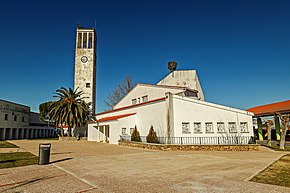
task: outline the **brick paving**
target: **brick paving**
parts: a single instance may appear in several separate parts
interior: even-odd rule
[[[190,192],[205,193],[215,192],[219,193],[228,192],[269,192],[274,193],[278,192],[285,193],[290,192],[290,188],[281,187],[272,185],[263,184],[247,181],[251,176],[257,173],[282,156],[283,152],[275,152],[262,147],[260,152],[166,152],[119,146],[93,142],[84,141],[30,140],[16,140],[11,142],[26,150],[38,155],[38,144],[52,142],[51,159],[51,164],[43,166],[35,165],[16,168],[0,169],[0,192],[89,192],[170,192]]]

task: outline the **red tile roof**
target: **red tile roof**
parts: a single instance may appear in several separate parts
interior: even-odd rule
[[[276,112],[285,113],[290,113],[290,100],[286,100],[288,101],[284,101],[270,104],[263,105],[261,106],[253,107],[246,110],[252,112],[256,115],[254,116],[268,116],[272,115]]]
[[[140,103],[132,105],[119,108],[107,111],[102,112],[95,115],[96,117],[96,115],[100,115],[109,113],[114,112],[121,110],[122,110],[135,107],[147,104],[156,102],[165,100],[165,97],[161,98],[160,98],[152,100],[145,102]]]
[[[126,117],[131,116],[136,114],[137,113],[132,113],[130,114],[126,114],[114,116],[109,117],[105,117],[100,119],[94,122],[100,122],[111,121],[120,119]]]

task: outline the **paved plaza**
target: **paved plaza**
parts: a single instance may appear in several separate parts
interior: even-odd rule
[[[0,192],[113,192],[195,192],[200,193],[215,192],[219,193],[230,192],[253,192],[290,193],[290,188],[286,188],[277,186],[257,183],[248,181],[249,178],[265,168],[270,164],[281,157],[283,153],[270,150],[262,147],[259,152],[200,152],[198,151],[186,152],[157,151],[126,147],[93,142],[83,141],[31,140],[16,140],[11,142],[17,145],[23,149],[38,155],[38,147],[39,143],[52,143],[51,158],[51,164],[47,165],[34,165],[16,168],[0,169]]]

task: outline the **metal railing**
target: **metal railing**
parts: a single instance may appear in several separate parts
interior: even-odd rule
[[[225,145],[244,144],[256,144],[255,140],[253,136],[225,136],[223,137],[158,137],[158,140],[159,144],[170,144],[189,145]],[[121,141],[131,141],[131,136],[129,135],[121,135],[120,138]],[[142,142],[146,143],[146,136],[140,136]]]

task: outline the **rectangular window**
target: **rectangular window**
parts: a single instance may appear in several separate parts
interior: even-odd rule
[[[92,47],[92,33],[89,33],[89,35],[88,48],[91,49]]]
[[[228,124],[229,128],[229,132],[237,132],[236,127],[236,123],[234,122],[229,122]]]
[[[4,120],[8,120],[8,114],[5,114]]]
[[[78,33],[77,44],[77,48],[81,48],[82,38],[82,33]]]
[[[225,129],[224,122],[218,122],[217,125],[217,132],[221,133],[225,132]]]
[[[213,129],[213,123],[211,122],[207,122],[209,123],[205,123],[205,129],[206,133],[213,133],[214,132]]]
[[[17,115],[14,115],[14,121],[17,121]]]
[[[125,135],[126,133],[126,128],[122,128],[122,135]]]
[[[23,123],[25,121],[25,117],[23,115],[22,120]]]
[[[190,131],[190,127],[189,122],[183,122],[182,125],[182,134],[190,134],[191,132]]]
[[[139,97],[138,99],[138,103],[140,103],[141,102]]]
[[[199,122],[195,122],[194,125],[194,133],[202,133],[201,123]]]
[[[240,125],[240,132],[248,132],[248,127],[247,122],[241,122]]]
[[[90,88],[90,83],[86,83],[86,88]]]
[[[133,105],[137,103],[137,99],[132,99],[132,105]]]
[[[87,48],[87,33],[84,33],[83,36],[83,48]]]
[[[142,102],[147,102],[148,100],[148,95],[142,97]]]
[[[130,134],[132,134],[134,130],[134,128],[130,128]]]

